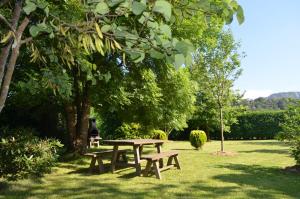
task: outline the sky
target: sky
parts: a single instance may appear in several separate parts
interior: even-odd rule
[[[244,9],[245,17],[245,21],[241,26],[235,21],[230,25],[236,40],[241,42],[241,51],[245,52],[246,56],[242,61],[243,75],[235,82],[235,89],[238,89],[242,92],[246,92],[244,97],[251,99],[259,97],[265,97],[273,93],[279,92],[300,91],[300,0],[237,0]]]

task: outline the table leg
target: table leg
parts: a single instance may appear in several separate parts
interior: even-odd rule
[[[143,150],[143,145],[142,144],[139,148],[139,152],[141,158]]]
[[[134,155],[135,163],[136,173],[139,177],[141,175],[141,171],[140,156],[140,147],[139,145],[134,145],[133,147]]]
[[[111,172],[114,173],[117,159],[118,153],[118,147],[116,144],[113,149],[113,151],[111,163]]]
[[[161,146],[163,145],[160,144],[156,144],[157,152],[157,153],[161,153],[162,149],[161,151]],[[163,168],[163,159],[160,159],[159,162],[159,167],[162,168]]]

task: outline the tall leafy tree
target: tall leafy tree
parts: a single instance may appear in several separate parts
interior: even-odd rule
[[[215,118],[217,113],[212,111],[217,109],[218,119],[221,137],[221,152],[224,152],[224,131],[226,131],[226,121],[233,122],[232,117],[228,117],[225,121],[224,112],[227,112],[232,116],[229,111],[232,104],[236,98],[236,96],[232,90],[234,81],[238,78],[241,73],[240,62],[241,56],[238,51],[239,43],[235,43],[232,33],[229,31],[217,31],[213,29],[206,32],[207,36],[205,42],[200,47],[196,56],[196,64],[194,65],[192,70],[199,74],[203,74],[200,83],[200,85],[202,80],[204,87],[201,94],[206,98],[211,110],[206,114],[212,114]]]
[[[72,145],[77,149],[84,150],[86,143],[89,110],[91,105],[91,90],[98,84],[111,78],[110,73],[101,73],[101,68],[105,65],[112,63],[122,66],[130,66],[130,62],[135,63],[140,63],[147,57],[163,60],[170,64],[178,66],[191,63],[191,52],[195,49],[190,41],[172,34],[173,27],[177,27],[184,18],[193,16],[197,12],[203,12],[205,16],[215,15],[224,20],[230,21],[236,13],[239,20],[243,20],[242,10],[235,0],[227,1],[168,1],[164,0],[150,1],[113,0],[87,1],[74,0],[70,1],[58,1],[54,0],[45,2],[41,0],[17,1],[4,1],[0,8],[9,11],[1,15],[1,23],[7,24],[8,30],[0,33],[4,38],[3,43],[16,42],[21,36],[13,37],[13,31],[9,26],[8,19],[12,4],[20,5],[20,16],[28,18],[27,31],[29,38],[24,41],[31,41],[30,47],[32,51],[32,62],[38,63],[42,68],[35,78],[44,83],[40,85],[53,89],[54,94],[58,95],[65,107],[67,118],[67,125]],[[10,65],[1,55],[1,62],[7,69],[15,65],[15,61]],[[12,57],[14,44],[6,48],[11,52],[8,56]],[[5,83],[1,88],[7,89],[2,97],[6,99],[8,88]],[[5,100],[0,104],[2,108]],[[32,15],[37,17],[31,19]],[[13,56],[16,61],[17,56]],[[9,76],[11,77],[13,69]]]

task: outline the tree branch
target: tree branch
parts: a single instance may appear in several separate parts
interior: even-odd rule
[[[21,37],[25,29],[28,25],[30,21],[31,20],[27,17],[25,17],[18,28],[16,34],[17,32],[17,37],[20,37],[17,39],[21,39]]]
[[[32,41],[33,39],[34,38],[30,37],[28,38],[27,38],[23,40],[21,40],[21,45],[26,44]]]
[[[2,6],[8,3],[10,0],[3,0],[0,2],[0,6]]]
[[[13,31],[15,34],[15,29],[8,21],[4,16],[0,14],[0,21],[4,22],[4,24],[8,26],[12,32]]]

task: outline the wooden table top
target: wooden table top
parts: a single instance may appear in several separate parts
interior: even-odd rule
[[[124,145],[122,146],[131,145],[129,146],[134,145],[144,145],[159,144],[163,144],[164,142],[163,140],[149,139],[130,139],[128,140],[103,140],[103,144],[110,145]]]

